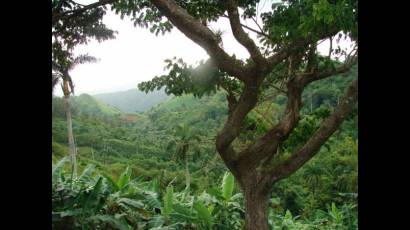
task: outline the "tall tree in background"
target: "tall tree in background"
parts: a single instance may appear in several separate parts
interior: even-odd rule
[[[79,64],[88,63],[97,61],[98,60],[94,57],[86,55],[81,55],[68,62],[66,66],[61,66],[56,63],[53,63],[53,69],[54,73],[53,76],[53,83],[57,84],[61,78],[62,82],[61,86],[64,96],[64,109],[66,114],[67,124],[67,133],[68,137],[69,153],[72,165],[72,174],[75,179],[77,175],[76,153],[76,149],[74,139],[72,124],[72,119],[70,101],[70,95],[74,93],[74,85],[71,77],[69,71],[75,68]]]
[[[75,178],[77,174],[76,153],[72,124],[72,118],[69,98],[70,94],[74,94],[74,85],[71,77],[69,71],[79,64],[90,62],[95,62],[97,58],[87,55],[83,55],[75,56],[73,51],[76,46],[83,44],[87,44],[91,39],[95,39],[100,42],[105,40],[114,38],[114,31],[107,28],[102,22],[102,18],[105,13],[104,5],[109,1],[101,1],[97,4],[93,4],[87,7],[71,0],[52,0],[52,94],[56,86],[62,79],[62,90],[64,94],[64,105],[67,121],[67,125],[69,152],[72,164],[72,173]]]
[[[83,12],[89,9],[98,9],[103,4],[110,3],[113,10],[122,16],[128,15],[137,26],[148,27],[155,34],[169,32],[174,26],[206,51],[211,58],[194,68],[181,61],[167,60],[169,71],[167,75],[156,77],[151,81],[140,84],[139,88],[147,92],[164,87],[168,94],[180,95],[190,93],[199,96],[222,88],[227,92],[228,110],[228,119],[216,139],[216,147],[221,157],[240,185],[245,195],[245,229],[268,230],[267,211],[272,187],[278,181],[289,176],[301,167],[315,155],[350,113],[357,101],[357,80],[352,81],[347,88],[345,95],[331,114],[323,120],[320,127],[302,145],[291,152],[277,151],[297,127],[301,116],[300,112],[303,105],[301,96],[304,89],[313,82],[334,76],[341,76],[357,63],[357,0],[287,0],[271,3],[271,12],[259,13],[259,0],[193,1],[169,0],[115,0],[113,1],[100,1],[92,5],[79,7],[75,12]],[[273,89],[285,92],[287,98],[285,111],[279,122],[271,127],[264,134],[256,136],[252,142],[244,147],[238,144],[238,138],[245,130],[244,124],[247,116],[264,97],[265,92]],[[216,22],[220,18],[228,19],[234,38],[249,52],[250,58],[244,61],[226,53],[223,48],[221,35],[208,28],[209,22]],[[348,37],[354,45],[349,51],[341,49],[338,44],[332,44],[327,55],[321,55],[316,48],[320,43],[328,39],[337,42],[343,36]],[[241,18],[255,21],[255,26],[249,26],[241,23]],[[253,40],[247,32],[256,33],[260,45]],[[77,18],[77,14],[71,12],[67,15]],[[344,56],[343,62],[336,59]]]

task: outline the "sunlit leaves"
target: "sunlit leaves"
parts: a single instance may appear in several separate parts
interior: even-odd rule
[[[148,92],[160,89],[164,87],[167,94],[171,94],[179,96],[185,94],[192,94],[197,97],[210,94],[215,93],[222,81],[224,74],[220,72],[210,60],[201,63],[195,68],[190,65],[189,66],[180,59],[173,58],[165,60],[166,64],[165,68],[169,70],[167,75],[158,76],[147,82],[143,82],[138,85],[139,89]]]

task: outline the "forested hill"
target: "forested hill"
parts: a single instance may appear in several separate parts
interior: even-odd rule
[[[166,95],[164,91],[162,90],[157,91],[147,94],[136,89],[129,89],[131,90],[108,93],[92,95],[96,98],[106,103],[119,109],[124,112],[128,113],[143,112],[152,107],[164,101],[168,100],[171,96]]]
[[[78,171],[85,175],[90,174],[90,167],[96,171],[89,184],[96,185],[100,174],[115,181],[122,181],[126,175],[136,181],[148,184],[151,190],[143,191],[151,194],[155,191],[156,196],[162,198],[170,184],[179,198],[182,193],[176,191],[185,191],[187,177],[190,181],[190,199],[216,194],[227,169],[215,149],[215,136],[222,127],[227,117],[227,104],[224,91],[220,91],[213,95],[195,99],[191,94],[172,98],[156,105],[139,114],[126,114],[89,95],[72,96],[73,130],[77,153]],[[272,194],[270,218],[279,224],[274,228],[281,229],[280,224],[285,222],[284,218],[293,221],[294,229],[316,229],[311,226],[327,226],[320,230],[337,229],[357,229],[357,158],[358,154],[357,129],[357,113],[353,112],[344,122],[338,131],[327,142],[314,159],[310,161],[290,177],[277,183],[273,189]],[[281,148],[283,154],[290,154],[315,131],[327,115],[338,103],[349,81],[357,77],[357,67],[346,75],[320,81],[309,86],[303,93],[304,106],[302,116],[298,126]],[[239,136],[237,146],[240,147],[263,133],[274,124],[283,113],[287,98],[280,94],[268,101],[261,101],[245,120],[243,135]],[[52,158],[55,165],[68,154],[67,139],[67,125],[61,98],[53,98],[52,140]],[[215,211],[211,212],[216,221],[232,220],[225,229],[241,229],[243,200],[239,200],[235,207],[221,206],[225,201],[215,204]],[[64,164],[64,172],[70,172],[69,164]],[[150,221],[161,214],[150,214]],[[240,192],[239,186],[235,186],[234,194]],[[143,100],[129,98],[130,102]],[[175,201],[178,206],[183,201]],[[297,220],[291,216],[300,216]],[[119,193],[112,192],[113,197]]]
[[[121,115],[123,112],[117,108],[113,106],[107,104],[87,94],[82,94],[78,96],[70,97],[71,108],[73,115],[80,116],[84,115],[91,116],[96,116],[113,117]],[[52,104],[52,109],[53,117],[64,117],[64,110],[63,99],[60,97],[53,97]]]
[[[193,173],[201,176],[203,163],[213,160],[210,168],[219,167],[214,176],[220,175],[225,168],[222,163],[215,159],[214,138],[223,125],[227,116],[227,104],[224,92],[219,92],[214,95],[195,98],[191,95],[172,98],[154,106],[139,114],[124,114],[112,106],[108,105],[89,95],[83,95],[72,97],[73,124],[74,134],[79,154],[79,167],[84,167],[91,158],[102,164],[97,164],[114,176],[128,165],[134,169],[135,175],[153,178],[159,175],[162,169],[166,169],[173,164],[175,150],[168,149],[169,145],[175,138],[175,132],[179,125],[189,128],[191,136],[200,136],[198,143],[193,144],[192,154],[200,153],[190,167]],[[344,77],[324,80],[311,85],[304,93],[304,102],[303,117],[292,141],[298,141],[298,133],[303,134],[314,131],[321,118],[317,114],[320,108],[331,108],[336,105],[347,84],[357,73],[356,68]],[[283,111],[287,100],[283,95],[279,95],[270,103],[262,103],[253,111],[249,115],[244,125],[245,129],[256,129],[258,134],[277,122],[277,119]],[[53,129],[54,155],[57,159],[67,155],[67,151],[56,146],[67,147],[66,124],[62,100],[61,98],[53,98]],[[357,117],[345,121],[340,130],[334,136],[342,141],[355,141],[357,137]],[[200,185],[195,183],[198,178],[194,176],[191,187],[207,187],[213,179],[222,179],[208,175],[209,182],[202,181]],[[240,137],[241,143],[255,137],[246,133]],[[128,98],[129,102],[145,100],[137,98]],[[183,180],[183,166],[178,177]],[[169,175],[169,182],[176,175]],[[289,143],[289,151],[293,144]]]

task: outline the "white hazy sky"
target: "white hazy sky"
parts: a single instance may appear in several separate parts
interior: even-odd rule
[[[138,83],[152,79],[155,76],[165,73],[164,68],[165,64],[163,60],[174,57],[181,58],[189,64],[194,64],[199,61],[208,58],[207,53],[175,28],[169,34],[154,36],[147,28],[133,27],[133,23],[128,17],[121,20],[120,16],[109,11],[104,17],[103,22],[111,29],[118,31],[115,39],[102,42],[92,41],[87,45],[78,46],[75,50],[76,54],[88,54],[99,58],[99,62],[90,64],[78,65],[75,69],[70,72],[74,82],[76,95],[84,93],[93,94],[125,90],[137,87]],[[234,38],[231,32],[228,19],[222,17],[218,22],[210,25],[213,30],[219,29],[224,31],[223,38],[223,46],[227,53],[234,54],[239,58],[246,58],[249,56],[245,48],[238,44]],[[328,42],[323,42],[319,49],[324,51],[328,49]],[[257,28],[253,22],[242,22],[253,28]],[[266,3],[262,10],[269,9],[270,4]],[[81,3],[88,4],[94,1],[77,1]],[[61,90],[56,90],[56,95],[61,96],[62,94]],[[255,33],[250,33],[251,37],[256,38]]]

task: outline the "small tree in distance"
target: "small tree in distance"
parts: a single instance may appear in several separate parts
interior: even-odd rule
[[[186,189],[190,189],[191,178],[189,168],[189,161],[193,153],[194,154],[198,154],[200,149],[194,144],[199,144],[200,138],[197,132],[188,126],[184,124],[177,124],[174,129],[174,138],[170,140],[167,145],[167,150],[173,151],[174,158],[178,162],[182,162],[185,166]]]

